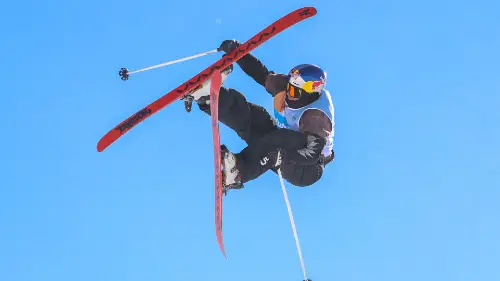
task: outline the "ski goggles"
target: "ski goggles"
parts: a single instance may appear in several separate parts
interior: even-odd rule
[[[303,89],[293,85],[292,86],[289,82],[287,85],[287,94],[291,100],[299,100],[302,95],[309,94],[308,92]]]

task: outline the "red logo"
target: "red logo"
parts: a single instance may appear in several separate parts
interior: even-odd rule
[[[290,74],[293,79],[297,79],[300,75],[299,70],[295,69],[293,69],[290,73]]]
[[[313,81],[312,84],[312,89],[314,90],[318,89],[321,85],[324,85],[324,80],[320,80],[322,81]]]

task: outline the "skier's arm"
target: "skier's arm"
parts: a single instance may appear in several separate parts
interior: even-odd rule
[[[237,61],[237,63],[244,72],[252,78],[258,83],[264,87],[265,87],[266,77],[270,72],[264,64],[258,59],[250,53],[248,53]]]
[[[261,151],[260,155],[264,155],[270,152],[280,150],[283,154],[283,160],[293,164],[306,165],[317,163],[321,154],[321,152],[326,142],[326,139],[313,133],[304,133],[284,128],[280,128],[263,136],[252,144],[260,147]]]
[[[283,74],[277,74],[273,71],[269,71],[265,65],[258,59],[250,53],[241,58],[237,63],[244,72],[251,77],[258,83],[264,87],[268,93],[270,93],[273,97],[280,92],[286,89],[286,86],[288,82],[288,76]]]
[[[277,74],[273,71],[269,71],[267,67],[258,59],[250,53],[248,53],[236,62],[244,72],[258,83],[264,87],[273,97],[279,92],[285,90],[288,79],[287,75],[281,74]],[[225,40],[220,45],[219,49],[227,53],[229,53],[240,45],[238,41],[234,40]]]
[[[299,122],[299,131],[305,133],[312,133],[326,139],[331,133],[333,129],[333,125],[330,119],[323,111],[316,109],[308,109],[303,113],[301,118]]]
[[[299,122],[299,133],[305,136],[307,142],[301,146],[299,142],[293,151],[290,148],[287,159],[300,164],[306,164],[311,163],[311,160],[318,161],[327,140],[333,129],[333,123],[323,111],[316,109],[307,109],[302,115]],[[308,159],[308,153],[311,155],[310,159]]]
[[[313,133],[304,133],[287,129],[280,129],[274,133],[270,133],[274,136],[274,141],[277,141],[276,145],[284,154],[283,160],[293,164],[304,165],[310,165],[318,162],[320,158],[322,150],[326,142],[326,140],[318,135]]]
[[[299,123],[299,131],[295,131],[287,129],[280,129],[267,135],[262,138],[262,147],[275,148],[281,149],[284,154],[284,160],[295,164],[304,165],[308,165],[313,164],[319,161],[322,151],[333,128],[332,123],[326,114],[320,110],[314,109],[309,109],[303,114]]]

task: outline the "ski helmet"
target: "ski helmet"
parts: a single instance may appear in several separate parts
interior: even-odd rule
[[[325,87],[327,75],[325,71],[316,65],[310,64],[302,64],[293,68],[289,73],[289,80],[288,84],[289,98],[294,99],[299,99],[303,95],[315,93],[321,93]]]

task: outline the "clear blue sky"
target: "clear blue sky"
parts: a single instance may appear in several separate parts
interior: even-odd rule
[[[255,280],[302,281],[300,265],[278,178],[269,173],[226,197],[224,207],[224,234],[229,261],[224,259],[217,246],[213,218],[212,143],[209,118],[197,110],[185,114],[182,102],[177,102],[140,124],[102,153],[96,152],[96,143],[111,128],[147,104],[184,82],[219,58],[219,54],[140,74],[123,83],[116,74],[120,67],[139,68],[216,48],[223,39],[235,38],[244,41],[280,17],[297,8],[311,4],[318,9],[318,15],[283,32],[255,50],[254,54],[276,72],[285,72],[298,63],[318,63],[329,72],[328,86],[336,105],[336,162],[328,166],[322,180],[313,187],[300,189],[287,185],[310,278],[316,281],[346,280],[367,281],[487,281],[500,280],[500,171],[499,164],[500,125],[500,5],[498,1],[217,1],[49,1],[6,1],[0,10],[1,50],[1,106],[0,279],[6,281],[158,281],[163,280],[246,281]],[[271,99],[236,66],[226,85],[241,90],[252,101],[271,108]],[[245,144],[224,126],[220,137],[232,150],[239,151]]]

